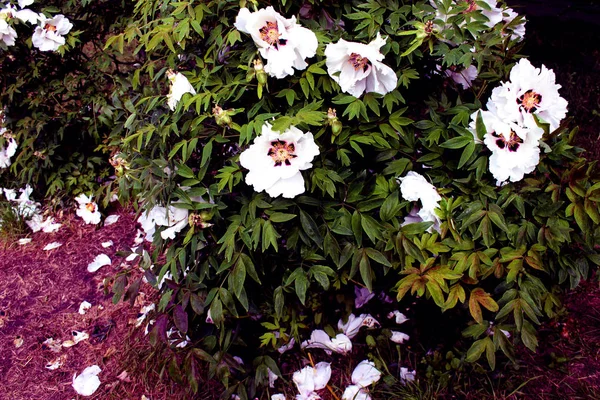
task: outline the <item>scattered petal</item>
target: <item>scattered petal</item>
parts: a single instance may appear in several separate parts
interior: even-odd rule
[[[48,347],[48,349],[56,353],[58,353],[62,351],[62,342],[59,340],[55,340],[52,338],[48,338],[41,344]]]
[[[102,371],[96,364],[92,366],[88,367],[78,376],[74,373],[72,384],[73,387],[77,393],[83,396],[90,396],[97,390],[101,383],[97,375]]]
[[[84,301],[80,304],[78,313],[82,315],[84,315],[88,309],[90,309],[92,305],[88,302],[86,301]]]
[[[19,245],[25,245],[31,242],[32,240],[32,238],[21,238],[23,239],[19,239],[18,242]]]
[[[45,365],[45,368],[51,370],[55,370],[63,366],[64,362],[66,361],[67,355],[63,354]]]
[[[376,295],[367,289],[369,288],[363,287],[355,286],[354,290],[355,294],[355,308],[358,309],[362,307]]]
[[[88,265],[87,270],[87,271],[91,273],[95,272],[99,269],[104,266],[109,265],[112,263],[111,259],[105,254],[100,254],[94,258],[93,262]]]
[[[415,381],[416,371],[410,371],[406,368],[405,367],[401,367],[400,372],[400,382],[404,384],[405,384],[410,381]]]
[[[403,341],[409,340],[410,336],[406,334],[398,331],[391,331],[392,333],[390,340],[396,343],[401,344],[405,342]]]
[[[62,243],[57,242],[53,242],[48,244],[42,249],[45,251],[49,251],[57,248],[63,245],[62,244]]]
[[[90,339],[89,338],[89,334],[85,332],[81,331],[74,331],[72,332],[73,340],[68,340],[63,342],[62,345],[63,347],[68,348],[73,346],[84,340]]]
[[[113,224],[117,222],[120,217],[120,215],[111,215],[107,217],[104,222],[104,226],[108,226]]]
[[[110,240],[106,242],[102,242],[101,244],[103,248],[107,248],[113,246],[114,242],[111,240]]]
[[[13,342],[16,348],[19,348],[23,345],[24,341],[22,337],[21,336],[17,336],[14,340]]]
[[[357,365],[352,374],[351,380],[353,384],[362,387],[366,387],[378,381],[381,377],[381,372],[377,369],[372,361],[367,360],[363,360]]]
[[[407,321],[408,321],[408,318],[402,313],[398,310],[395,310],[391,312],[387,315],[388,319],[396,318],[395,319],[396,324],[402,324]]]

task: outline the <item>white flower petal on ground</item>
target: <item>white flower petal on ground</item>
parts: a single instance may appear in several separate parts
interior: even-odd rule
[[[75,198],[76,202],[80,205],[79,206],[75,213],[87,223],[85,224],[97,224],[100,222],[101,216],[100,212],[99,212],[97,203],[92,201],[93,196],[89,196],[89,197],[84,194],[81,194]]]
[[[433,226],[429,228],[429,233],[434,229],[439,230],[440,220],[434,210],[439,208],[439,202],[441,198],[435,187],[431,184],[421,175],[413,171],[409,171],[406,176],[397,178],[401,182],[400,187],[402,198],[409,201],[420,201],[422,206],[419,210],[417,214],[423,221],[434,222]]]
[[[416,376],[416,371],[410,371],[406,368],[405,367],[401,367],[400,372],[400,382],[404,384],[414,381]]]
[[[310,132],[305,133],[292,126],[280,134],[272,130],[270,123],[265,123],[262,128],[261,135],[255,138],[252,145],[240,154],[240,164],[250,171],[246,174],[245,181],[248,185],[253,186],[255,191],[260,192],[264,190],[273,197],[281,195],[286,198],[293,198],[305,191],[304,180],[300,171],[311,168],[313,158],[319,154],[319,149]]]
[[[294,70],[304,70],[308,65],[304,59],[315,56],[318,45],[317,37],[312,31],[297,24],[295,17],[287,19],[273,9],[270,5],[269,7],[252,12],[246,8],[241,8],[234,24],[239,31],[250,34],[262,57],[267,60],[264,71],[270,75],[279,79],[294,74]]]
[[[353,314],[350,314],[346,323],[345,324],[341,318],[338,322],[338,329],[344,333],[348,338],[352,339],[358,334],[361,327],[373,328],[380,325],[378,321],[369,314],[362,314],[357,317]]]
[[[381,372],[377,369],[372,361],[367,360],[363,360],[356,366],[352,374],[351,379],[353,384],[363,388],[368,386],[378,381],[381,377]]]
[[[95,272],[101,268],[102,267],[107,265],[111,265],[112,261],[111,261],[110,257],[105,254],[101,254],[97,256],[96,256],[92,262],[87,266],[87,271],[91,273]]]
[[[391,331],[392,335],[390,339],[390,340],[396,343],[401,344],[410,339],[409,335],[406,334],[398,331],[392,331],[394,330]]]
[[[53,242],[48,244],[42,249],[45,251],[49,251],[57,248],[63,245],[62,244],[62,243],[57,242]]]
[[[486,131],[483,142],[492,152],[489,162],[489,169],[499,185],[507,181],[516,182],[522,180],[525,174],[534,171],[539,161],[539,141],[543,134],[543,129],[539,127],[530,118],[524,121],[529,122],[530,126],[524,126],[508,120],[502,120],[489,111],[478,111],[472,115],[472,121],[470,127],[475,136],[476,115],[480,112]]]
[[[368,290],[370,289],[363,287],[355,286],[354,290],[355,294],[355,308],[358,309],[362,307],[376,295]]]
[[[396,318],[395,319],[396,324],[402,324],[407,321],[408,321],[408,318],[402,313],[398,310],[391,311],[393,312],[388,313],[388,319]]]
[[[73,339],[64,341],[62,344],[63,347],[68,348],[74,346],[80,342],[89,339],[89,334],[85,332],[81,331],[72,331],[72,335]]]
[[[82,315],[84,315],[88,309],[89,310],[92,306],[91,303],[87,302],[88,301],[84,301],[80,304],[79,308],[78,313]]]
[[[108,240],[110,241],[102,242],[101,245],[103,248],[107,248],[113,246],[113,244],[114,244],[112,240]]]
[[[45,365],[45,368],[49,370],[55,370],[63,366],[67,358],[67,354],[64,354],[60,356],[51,361]]]
[[[72,382],[72,386],[77,393],[83,396],[90,396],[94,394],[99,387],[101,383],[97,375],[102,371],[97,365],[93,365],[84,369],[82,373],[78,376],[74,374]]]
[[[365,389],[360,387],[356,385],[349,385],[345,390],[342,396],[342,400],[371,400],[371,397]]]
[[[108,226],[113,224],[117,222],[120,217],[120,215],[111,215],[107,217],[104,222],[104,226]]]
[[[32,37],[32,45],[42,51],[56,51],[60,46],[65,44],[65,40],[64,36],[70,31],[73,25],[64,15],[59,14],[48,20],[45,16],[41,16],[40,22],[40,26],[37,26]]]
[[[30,219],[25,222],[34,233],[39,232],[40,230],[46,233],[50,233],[58,231],[63,224],[56,223],[53,217],[48,217],[44,220],[41,214],[36,213]]]
[[[23,239],[19,239],[18,242],[19,245],[24,245],[29,244],[32,240],[32,238],[21,238]]]
[[[397,85],[397,77],[394,71],[388,66],[382,63],[384,56],[379,50],[386,42],[378,32],[377,38],[368,44],[346,41],[342,38],[335,44],[331,43],[326,46],[325,53],[328,73],[332,79],[340,85],[342,91],[358,98],[364,93],[374,92],[383,95],[395,89]]]
[[[176,107],[178,103],[182,98],[183,94],[188,93],[195,95],[196,91],[189,81],[182,73],[178,72],[176,74],[173,70],[168,70],[167,74],[170,84],[170,90],[167,96],[169,108],[173,111]]]
[[[510,80],[493,90],[487,105],[488,110],[496,115],[503,121],[515,121],[517,124],[531,126],[530,120],[534,114],[549,125],[552,132],[557,129],[567,113],[568,102],[560,96],[559,91],[561,85],[556,84],[556,77],[553,71],[543,66],[537,69],[526,59],[522,59],[510,70]]]
[[[311,338],[301,343],[301,348],[319,348],[325,350],[329,354],[333,352],[344,354],[351,352],[352,348],[352,344],[350,338],[344,334],[337,334],[335,338],[331,338],[324,330],[314,330],[311,334]]]
[[[311,398],[315,391],[325,388],[331,376],[331,368],[330,363],[324,362],[320,362],[313,367],[308,366],[299,371],[294,372],[293,377],[293,381],[296,385],[299,393],[306,398]]]

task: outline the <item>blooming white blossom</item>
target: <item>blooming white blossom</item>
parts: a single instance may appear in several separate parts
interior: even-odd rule
[[[350,338],[344,334],[337,334],[335,338],[330,338],[326,332],[322,330],[314,330],[311,334],[310,339],[305,341],[301,344],[301,348],[317,348],[324,349],[327,354],[331,354],[331,351],[342,354],[348,354],[352,349],[352,344]]]
[[[30,5],[34,3],[34,0],[18,0],[19,7],[22,8],[23,8]]]
[[[512,28],[511,40],[516,40],[520,42],[524,39],[526,31],[525,24],[527,22],[523,21],[518,24]],[[511,23],[519,15],[512,8],[508,8],[503,11],[503,22],[507,25]],[[506,35],[503,31],[503,36]]]
[[[78,376],[74,374],[72,382],[72,386],[77,393],[83,396],[91,396],[99,387],[101,383],[97,375],[102,371],[97,365],[93,365],[84,369],[84,371]]]
[[[403,313],[402,314],[399,310],[395,310],[389,313],[388,314],[388,319],[396,318],[395,319],[396,324],[401,324],[409,320],[408,319]]]
[[[178,72],[176,74],[173,70],[168,70],[167,74],[170,84],[170,90],[167,96],[168,101],[168,105],[171,110],[175,110],[178,103],[182,98],[183,94],[188,93],[195,95],[196,91],[189,81],[182,73]]]
[[[99,224],[101,217],[100,211],[99,213],[97,203],[92,201],[93,195],[89,196],[89,197],[84,194],[81,194],[75,198],[76,202],[79,204],[79,208],[76,210],[76,214],[86,222],[86,224]]]
[[[555,83],[556,78],[554,72],[543,65],[539,68],[535,68],[528,59],[522,59],[510,70],[510,80],[495,88],[487,104],[487,109],[497,115],[503,121],[515,121],[518,125],[532,126],[531,121],[533,114],[550,125],[551,131],[557,130],[562,119],[566,116],[568,103],[558,92],[561,86]]]
[[[522,180],[524,175],[533,171],[539,162],[539,147],[538,143],[543,134],[543,129],[539,127],[532,120],[526,120],[530,126],[523,126],[516,123],[502,120],[489,111],[480,111],[486,131],[483,142],[492,152],[489,162],[489,169],[499,185],[507,181],[516,182]],[[477,113],[473,113],[470,129],[475,132]]]
[[[32,238],[22,238],[17,241],[19,245],[24,245],[29,244],[32,240]]]
[[[477,67],[472,65],[467,68],[462,70],[458,70],[455,68],[450,68],[445,70],[444,73],[447,77],[451,78],[455,83],[461,85],[465,90],[470,88],[473,81],[478,77]]]
[[[355,308],[359,309],[360,308],[362,307],[375,296],[375,293],[371,292],[368,288],[363,287],[355,286],[354,290],[355,294]]]
[[[368,44],[346,41],[342,38],[335,44],[331,43],[326,46],[325,53],[328,72],[332,79],[338,83],[343,91],[358,98],[364,93],[374,92],[383,95],[395,89],[397,85],[397,76],[391,68],[381,62],[385,57],[380,51],[381,47],[385,45],[387,39],[383,39],[378,32],[377,38]]]
[[[11,157],[13,157],[16,152],[18,145],[14,138],[10,137],[6,137],[6,147],[0,149],[0,168],[6,168],[10,166],[12,162],[11,161]],[[5,129],[0,130],[0,136],[3,136]],[[1,21],[0,19],[0,35],[2,34]]]
[[[367,360],[363,360],[356,366],[352,374],[351,379],[353,384],[362,387],[366,387],[378,381],[381,377],[381,372],[377,369],[372,361]]]
[[[107,265],[111,265],[112,262],[110,258],[105,254],[101,254],[97,256],[96,256],[92,262],[88,264],[87,269],[87,271],[91,273],[95,272],[101,268],[102,267]]]
[[[32,37],[32,45],[42,51],[56,51],[60,46],[65,44],[65,40],[64,36],[70,31],[73,25],[64,15],[59,14],[48,20],[45,16],[41,16],[40,22],[40,26],[37,26]]]
[[[7,4],[4,8],[0,9],[0,21],[7,21],[14,18],[26,23],[35,24],[43,18],[44,18],[44,14],[39,14],[31,10],[22,8],[26,6],[18,6],[22,9],[18,9],[11,4]]]
[[[430,227],[429,232],[433,229],[439,230],[440,218],[435,214],[435,209],[439,208],[439,202],[441,198],[436,188],[432,185],[421,175],[413,171],[409,171],[405,177],[399,177],[401,194],[403,198],[409,201],[420,201],[422,206],[417,214],[423,221],[434,222],[434,226]]]
[[[405,367],[401,367],[400,370],[400,382],[404,384],[414,381],[416,376],[416,371],[410,371]]]
[[[452,6],[450,7],[451,12],[447,14],[438,9],[436,3],[432,0],[430,0],[430,4],[436,11],[435,21],[442,21],[444,25],[437,23],[435,25],[436,30],[444,30],[452,26],[446,22],[451,15],[455,15],[456,13],[453,9],[458,5],[467,7],[462,12],[463,14],[468,15],[479,12],[487,18],[484,24],[489,28],[493,28],[495,25],[503,20],[503,10],[497,6],[497,0],[454,0],[451,2]],[[476,2],[481,2],[486,3],[487,7],[482,7]],[[459,25],[461,27],[465,26],[466,21],[462,21]]]
[[[410,339],[409,335],[406,334],[398,331],[392,331],[394,330],[391,331],[392,335],[390,339],[390,340],[396,343],[401,344]]]
[[[338,322],[338,329],[351,339],[355,337],[358,333],[361,327],[373,328],[380,325],[378,321],[369,314],[362,314],[357,317],[353,314],[350,314],[346,323],[345,324],[341,318]]]
[[[145,239],[152,243],[157,226],[164,226],[168,228],[161,232],[161,236],[164,240],[169,239],[174,239],[177,233],[178,233],[189,224],[188,218],[189,210],[177,208],[172,205],[167,208],[162,206],[156,206],[144,213],[138,218],[138,222],[142,225],[142,228],[146,234]]]
[[[294,70],[304,70],[308,65],[304,59],[315,56],[318,45],[317,37],[312,31],[297,24],[294,16],[287,20],[270,6],[265,9],[261,9],[255,12],[251,12],[246,8],[241,8],[235,21],[234,26],[240,31],[251,35],[262,57],[268,61],[263,70],[270,75],[279,79],[294,74]]]
[[[15,40],[18,36],[14,28],[8,24],[6,20],[0,18],[0,41],[2,41],[5,46],[15,46]],[[1,157],[2,157],[0,153],[0,168],[2,162]]]
[[[324,388],[325,388],[331,376],[331,368],[330,363],[324,362],[320,362],[313,367],[308,366],[299,371],[294,372],[293,376],[293,380],[297,387],[300,397],[295,397],[299,400],[310,399],[316,399],[320,398],[315,392]]]
[[[253,186],[255,191],[260,192],[264,190],[272,197],[282,196],[288,198],[293,198],[305,191],[304,180],[300,171],[311,168],[313,158],[319,154],[319,149],[310,132],[304,133],[295,127],[291,126],[281,134],[272,130],[270,123],[265,123],[262,128],[261,135],[255,138],[253,143],[250,147],[240,154],[240,164],[249,171],[245,179],[246,183]]]

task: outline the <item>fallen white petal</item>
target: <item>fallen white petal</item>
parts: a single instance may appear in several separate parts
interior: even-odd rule
[[[47,251],[55,249],[63,245],[62,244],[62,243],[57,242],[53,242],[48,244],[42,249],[45,251]]]
[[[67,348],[75,345],[84,340],[85,340],[89,339],[89,335],[85,332],[74,331],[72,332],[73,338],[73,340],[68,340],[63,342],[62,346]]]
[[[18,242],[19,245],[25,245],[31,242],[32,240],[32,238],[21,238],[23,239],[19,239]]]
[[[95,272],[99,269],[104,266],[109,265],[112,263],[111,259],[105,254],[101,254],[97,256],[96,256],[92,263],[89,264],[87,268],[88,272],[92,272],[91,273]]]
[[[80,304],[79,309],[79,314],[84,315],[87,310],[91,308],[92,304],[86,301],[84,301]]]
[[[52,338],[47,338],[42,344],[47,346],[50,350],[56,353],[60,352],[62,349],[62,342],[59,340],[55,340]]]
[[[52,361],[46,364],[45,368],[51,370],[55,370],[61,367],[64,363],[66,359],[66,354],[63,354]]]
[[[99,387],[101,382],[97,376],[102,370],[96,365],[92,365],[94,366],[87,367],[78,377],[75,373],[73,377],[72,385],[75,391],[79,394],[83,396],[91,396]]]
[[[103,248],[107,248],[113,246],[113,244],[114,244],[112,240],[110,240],[106,242],[102,242],[101,244]]]
[[[108,226],[113,224],[117,222],[120,217],[120,215],[110,215],[105,219],[104,226]]]

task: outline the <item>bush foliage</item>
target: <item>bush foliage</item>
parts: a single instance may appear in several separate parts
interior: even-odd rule
[[[267,368],[279,375],[281,362],[298,362],[276,350],[294,338],[297,344],[308,338],[315,327],[336,333],[336,322],[354,310],[355,285],[378,294],[366,308],[379,317],[382,327],[356,337],[355,347],[372,358],[383,372],[397,355],[389,344],[390,324],[384,320],[386,313],[416,302],[435,304],[472,340],[465,361],[474,362],[484,355],[493,370],[498,350],[514,361],[514,346],[521,343],[535,351],[537,325],[561,306],[556,294],[557,286],[576,287],[598,263],[600,180],[594,163],[581,158],[581,150],[571,145],[576,129],[569,130],[568,120],[554,130],[540,119],[534,120],[544,130],[538,166],[522,179],[499,186],[489,170],[491,152],[479,139],[489,132],[477,113],[521,57],[517,29],[523,17],[490,25],[487,2],[372,0],[340,3],[323,0],[264,2],[217,0],[203,2],[138,0],[132,13],[114,21],[106,12],[90,16],[90,7],[108,8],[104,2],[64,6],[83,20],[95,23],[72,34],[64,54],[34,55],[26,43],[0,56],[20,63],[3,84],[2,104],[8,105],[9,125],[24,149],[10,171],[24,179],[48,184],[48,194],[70,186],[55,182],[74,179],[73,169],[87,165],[96,178],[108,175],[102,167],[111,150],[117,171],[120,198],[143,201],[145,211],[165,206],[169,215],[183,209],[179,233],[153,236],[152,250],[138,250],[146,276],[153,283],[161,282],[160,314],[150,333],[151,341],[168,341],[167,333],[173,326],[194,343],[164,362],[169,373],[198,391],[199,363],[208,365],[209,375],[218,377],[231,394],[245,398],[262,394],[268,382]],[[273,197],[246,184],[247,169],[240,165],[240,154],[255,142],[267,121],[279,133],[293,127],[312,134],[320,152],[303,172],[306,192],[293,198]],[[242,6],[259,10],[269,5],[316,34],[319,46],[306,67],[280,79],[267,75],[252,37],[233,26]],[[384,95],[371,92],[356,97],[343,92],[327,71],[325,47],[342,39],[368,44],[380,33],[386,41],[380,52],[397,77],[397,87]],[[440,222],[403,223],[416,204],[403,198],[399,180],[412,170],[426,177],[441,196],[436,216]],[[165,96],[175,73],[183,73],[196,92],[186,93],[171,111]],[[134,298],[140,284],[125,271],[114,279],[115,298]],[[474,65],[479,76],[466,90],[443,72],[460,71]],[[84,43],[107,41],[87,54],[80,44]],[[156,224],[157,234],[172,228],[173,224]],[[33,150],[46,151],[47,159],[35,159]],[[87,69],[75,76],[71,61]],[[40,65],[52,65],[52,74],[41,72]],[[232,360],[239,354],[246,362],[245,367]],[[120,70],[121,62],[140,64]],[[105,161],[95,158],[102,149]],[[119,24],[121,30],[106,38]]]

